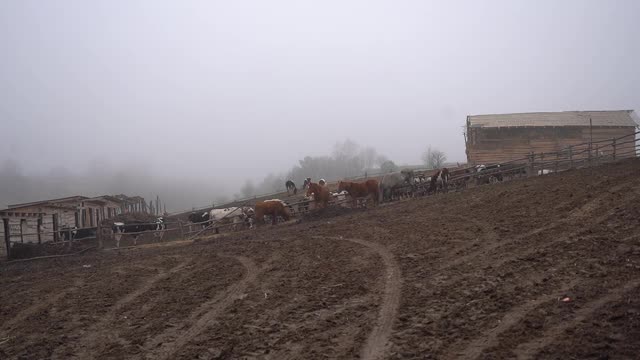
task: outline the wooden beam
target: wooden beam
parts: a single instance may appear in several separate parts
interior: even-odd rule
[[[7,218],[3,218],[4,234],[7,257],[9,260],[11,257],[10,234],[10,230],[9,219]]]
[[[43,221],[42,217],[39,217],[37,220],[37,230],[38,244],[42,244],[42,225]]]
[[[53,232],[54,242],[55,242],[59,241],[58,224],[58,215],[56,214],[52,214],[53,224],[53,228],[54,234]]]

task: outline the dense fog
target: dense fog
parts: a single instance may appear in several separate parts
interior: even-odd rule
[[[386,167],[424,164],[428,147],[441,151],[449,162],[465,162],[464,127],[467,115],[540,111],[640,109],[638,1],[429,1],[150,1],[23,1],[0,2],[0,205],[73,195],[129,194],[152,199],[159,195],[171,211],[203,206],[249,195],[282,189],[288,177],[299,183],[304,177],[339,179]]]

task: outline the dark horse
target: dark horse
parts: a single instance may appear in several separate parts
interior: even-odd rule
[[[435,173],[431,178],[430,184],[428,192],[437,193],[438,189],[439,188],[446,192],[448,190],[448,186],[449,172],[447,168],[443,168]]]
[[[303,189],[307,189],[308,185],[311,183],[311,179],[312,178],[308,177],[304,179],[303,188]]]
[[[285,185],[288,193],[290,195],[292,190],[294,195],[297,194],[297,188],[295,184],[292,180],[287,180]]]

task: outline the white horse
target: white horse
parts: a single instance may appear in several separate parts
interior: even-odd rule
[[[215,226],[218,223],[224,220],[229,221],[233,223],[233,231],[237,230],[237,226],[243,223],[246,215],[242,208],[238,207],[228,207],[230,208],[216,209],[212,209],[209,213],[209,220],[214,224],[215,230],[218,234],[218,226]]]
[[[348,205],[349,204],[345,203],[346,197],[350,194],[345,190],[344,190],[340,192],[331,192],[331,195],[340,206],[347,207]]]

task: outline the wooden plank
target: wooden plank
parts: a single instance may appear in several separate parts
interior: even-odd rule
[[[10,229],[9,220],[8,218],[3,218],[4,238],[5,246],[5,250],[7,258],[10,259],[11,255],[11,243],[10,239],[11,235]]]

